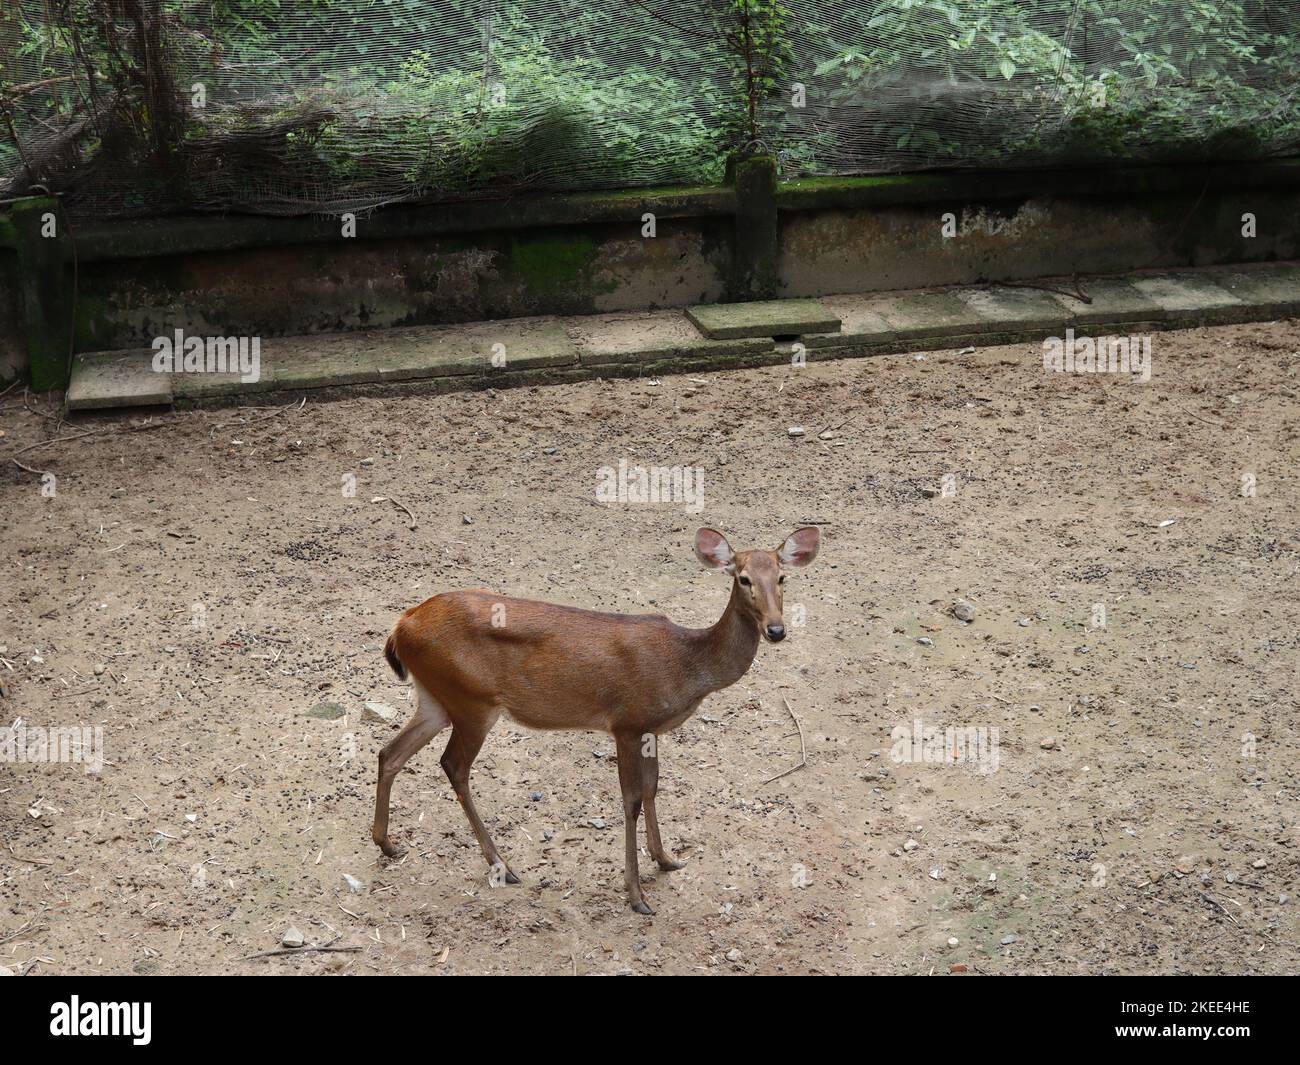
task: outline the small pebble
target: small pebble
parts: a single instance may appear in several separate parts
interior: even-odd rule
[[[1010,933],[1003,936],[1000,940],[1000,945],[1010,945],[1018,942],[1018,936]]]
[[[742,957],[742,953],[739,949],[733,948],[727,952],[725,956],[727,960],[734,963],[740,961]]]
[[[361,881],[347,873],[343,873],[342,876],[351,891],[358,894],[364,892],[365,886]]]
[[[1040,741],[1040,748],[1044,750],[1054,750],[1056,747],[1056,739],[1053,737],[1048,737]]]
[[[950,947],[955,947],[959,945],[959,941],[957,937],[950,937],[947,941],[947,945]]]
[[[361,720],[391,724],[395,724],[400,717],[399,711],[382,703],[370,701],[365,703],[361,716]]]
[[[281,942],[282,946],[287,947],[294,948],[303,946],[305,941],[303,933],[295,927],[291,926],[285,932],[282,937]]]
[[[908,839],[903,846],[903,851],[910,852],[915,850],[920,846],[915,839]]]

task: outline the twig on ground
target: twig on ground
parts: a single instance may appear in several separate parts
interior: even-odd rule
[[[1232,924],[1237,925],[1238,921],[1224,906],[1211,896],[1204,892],[1197,892],[1201,897],[1209,902],[1225,915]]]
[[[1093,302],[1092,298],[1083,292],[1076,276],[1073,280],[1074,291],[1045,284],[1033,282],[999,281],[992,282],[992,284],[1003,287],[1041,290],[1068,296],[1089,305]]]
[[[364,948],[357,946],[334,946],[340,936],[323,945],[308,945],[300,947],[291,947],[256,953],[237,959],[239,961],[244,961],[279,956],[293,955],[317,952],[359,952]]]
[[[148,422],[125,427],[116,427],[100,430],[91,430],[86,432],[53,438],[27,445],[10,456],[13,463],[28,472],[43,475],[51,471],[35,469],[22,463],[17,456],[36,450],[61,443],[89,437],[113,434],[125,434],[152,430],[162,427],[166,422]]]
[[[784,705],[797,726],[801,749],[800,762],[788,769],[774,775],[763,781],[764,785],[807,766],[805,738],[801,723],[787,700],[783,698]]]
[[[1210,425],[1223,429],[1229,429],[1230,427],[1224,423],[1199,415],[1183,406],[1175,402],[1175,406],[1190,416]]]
[[[409,528],[414,531],[417,527],[415,515],[405,505],[395,498],[390,496],[388,500],[408,515],[411,520]]]
[[[4,944],[28,934],[33,934],[45,930],[45,926],[35,924],[38,914],[28,919],[28,921],[11,932],[0,935],[0,944]]]

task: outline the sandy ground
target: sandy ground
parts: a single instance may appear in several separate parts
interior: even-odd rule
[[[127,423],[106,418],[61,424],[17,389],[0,400],[5,558],[0,631],[3,724],[101,726],[106,764],[98,776],[75,764],[0,764],[0,964],[21,973],[931,973],[1287,973],[1296,971],[1298,568],[1300,322],[1155,334],[1153,381],[1043,374],[1038,345],[881,358],[680,378],[164,415],[154,431],[86,437],[21,457],[58,477],[52,498],[8,457],[39,439]],[[369,840],[377,753],[394,726],[360,718],[367,699],[410,712],[409,690],[390,674],[379,649],[398,612],[441,590],[470,586],[706,626],[722,612],[727,579],[701,570],[689,547],[698,524],[722,527],[737,547],[774,546],[796,523],[825,522],[822,557],[787,583],[787,618],[806,622],[663,743],[660,810],[668,846],[689,864],[668,875],[641,858],[653,919],[630,913],[622,891],[622,818],[612,740],[596,733],[534,733],[501,721],[471,778],[481,811],[523,886],[493,888],[438,762],[445,734],[414,758],[395,786],[394,836],[409,852],[390,863]],[[705,505],[597,503],[597,469],[619,463],[702,468]],[[985,729],[983,758],[911,762],[891,732],[924,728]],[[276,946],[291,925],[310,942],[361,949],[239,961]],[[976,609],[970,624],[950,613],[959,596]],[[344,717],[310,716],[333,703]]]

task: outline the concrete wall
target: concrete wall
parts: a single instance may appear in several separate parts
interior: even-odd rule
[[[179,326],[196,333],[274,335],[459,322],[552,313],[573,314],[680,306],[721,300],[729,255],[727,219],[659,220],[654,239],[641,237],[641,224],[572,226],[413,239],[349,240],[237,251],[204,252],[82,264],[76,337],[78,350],[97,350],[144,345]]]
[[[1202,196],[1195,192],[1142,194],[1132,197],[1024,197],[1015,199],[781,212],[779,276],[783,296],[808,296],[1062,275],[1115,273],[1136,269],[1295,259],[1300,256],[1300,190],[1256,189]],[[1243,236],[1243,215],[1255,216],[1256,236]],[[946,220],[956,231],[945,236]]]
[[[25,370],[27,363],[26,337],[23,333],[20,312],[17,279],[17,262],[15,253],[0,248],[0,387],[6,386]]]
[[[737,278],[766,277],[765,290],[779,296],[812,296],[1038,277],[1300,258],[1300,159],[1254,164],[903,175],[790,181],[748,193],[740,183],[722,187],[624,190],[392,208],[357,218],[355,236],[344,236],[338,219],[199,216],[77,225],[76,350],[142,347],[180,327],[190,334],[276,336],[543,315],[642,310],[750,297]],[[0,382],[23,350],[15,287],[46,307],[40,368],[48,381],[64,368],[71,275],[71,246],[56,252],[0,217],[0,263],[35,262],[52,291],[33,295],[12,277],[0,287]],[[50,207],[26,200],[9,212],[12,221]],[[646,212],[655,214],[655,236],[641,233]],[[1242,235],[1246,214],[1255,216],[1255,237]],[[956,231],[944,233],[949,213]]]

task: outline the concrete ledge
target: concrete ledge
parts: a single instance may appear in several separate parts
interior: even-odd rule
[[[818,303],[824,317],[811,323],[839,322],[841,332],[800,333],[793,343],[758,336],[715,341],[702,337],[684,313],[676,310],[563,318],[537,318],[266,340],[262,345],[259,380],[245,384],[237,376],[201,373],[157,374],[148,350],[78,356],[67,403],[74,410],[147,404],[224,405],[256,396],[260,400],[392,393],[406,389],[431,392],[558,383],[606,377],[693,373],[791,362],[799,348],[816,360],[1046,340],[1071,328],[1097,336],[1300,315],[1300,262],[1144,273],[1124,278],[1083,278],[1079,283],[1091,303],[1066,294],[1072,281],[1044,279],[1039,288],[999,285],[828,297]]]
[[[831,333],[840,331],[841,320],[816,299],[784,299],[776,300],[701,305],[686,308],[685,315],[708,339],[719,340],[794,336],[810,333]]]
[[[74,359],[72,378],[66,396],[67,408],[72,411],[151,405],[171,405],[174,399],[172,375],[155,372],[152,367],[153,352],[149,350],[76,355]]]

